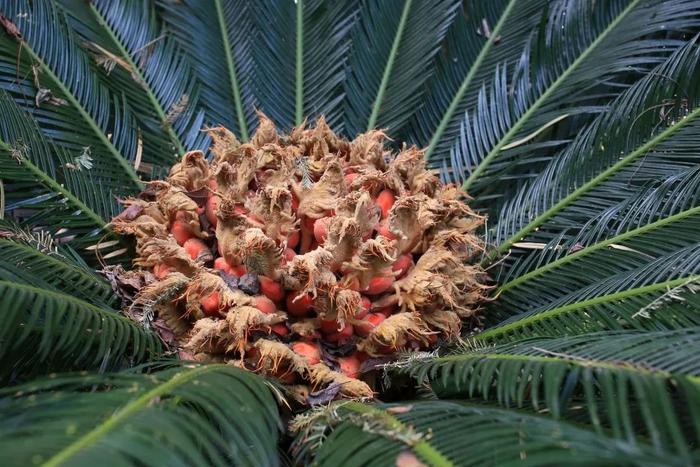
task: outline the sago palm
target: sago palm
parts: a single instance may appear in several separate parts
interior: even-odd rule
[[[0,0],[0,457],[3,465],[229,465],[513,465],[693,465],[700,461],[700,49],[700,0],[258,0]],[[468,193],[470,207],[485,219],[478,233],[485,247],[476,262],[490,277],[490,292],[476,317],[464,322],[460,341],[405,354],[374,373],[375,399],[350,400],[319,394],[312,409],[296,403],[280,382],[231,365],[178,360],[163,320],[135,320],[128,307],[143,284],[119,280],[138,255],[130,238],[116,233],[111,221],[122,209],[119,202],[164,178],[184,154],[197,149],[213,159],[211,128],[222,126],[244,144],[255,137],[261,111],[283,132],[324,123],[349,141],[368,130],[383,129],[392,153],[415,144],[445,184],[454,183]]]

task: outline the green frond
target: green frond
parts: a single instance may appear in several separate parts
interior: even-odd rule
[[[402,403],[371,405],[349,402],[322,409],[306,419],[295,443],[300,452],[305,450],[313,452],[317,465],[354,466],[414,465],[418,462],[433,466],[476,465],[690,465],[693,458],[666,450],[657,450],[645,443],[619,439],[568,423],[510,410],[504,410],[482,405],[442,401],[407,401]],[[307,435],[324,433],[323,439]]]
[[[1,0],[0,13],[0,387],[0,464],[91,465],[304,465],[688,465],[700,464],[700,125],[700,0],[258,0],[90,0]],[[143,178],[162,178],[179,153],[209,146],[208,126],[224,125],[246,142],[256,129],[260,110],[282,130],[324,116],[333,130],[351,136],[372,128],[384,129],[397,147],[404,143],[425,147],[428,165],[469,192],[471,206],[487,216],[483,265],[493,279],[493,296],[467,324],[461,345],[415,354],[384,368],[388,391],[376,393],[381,400],[424,399],[393,404],[342,401],[301,413],[291,422],[297,439],[281,438],[276,385],[233,366],[155,360],[166,352],[158,334],[117,310],[117,295],[92,267],[97,259],[131,261],[129,247],[109,235],[109,220],[120,210],[116,198],[136,194]],[[29,379],[64,370],[89,372]]]
[[[345,109],[346,133],[352,135],[374,128],[388,129],[390,136],[405,123],[419,104],[424,90],[423,85],[430,75],[430,67],[450,24],[454,18],[459,4],[453,0],[428,1],[424,0],[388,1],[367,0],[362,2],[358,19],[351,32],[351,49],[348,61],[349,70],[345,86]]]
[[[342,85],[345,79],[349,41],[349,32],[355,20],[359,1],[329,2],[318,0],[300,0],[296,2],[281,2],[274,0],[252,2],[249,7],[251,19],[258,37],[251,47],[256,79],[256,97],[261,110],[281,128],[287,129],[300,124],[308,117],[311,121],[323,114],[333,129],[342,130]]]
[[[118,207],[114,197],[118,188],[110,183],[104,183],[102,178],[104,163],[102,159],[91,161],[91,167],[80,166],[74,157],[63,148],[57,147],[43,135],[32,118],[18,107],[7,93],[0,90],[0,112],[3,116],[3,124],[0,128],[0,178],[4,180],[5,208],[8,213],[25,219],[28,224],[51,232],[58,237],[70,241],[77,247],[87,247],[97,242],[105,233],[106,220],[118,212]]]
[[[543,0],[500,0],[485,2],[477,0],[466,0],[463,4],[448,32],[434,66],[434,73],[426,83],[426,91],[422,105],[413,116],[406,129],[407,139],[422,147],[428,146],[426,157],[431,158],[432,153],[443,153],[459,133],[459,123],[463,117],[465,110],[476,105],[480,87],[484,82],[490,81],[497,66],[504,64],[510,66],[518,60],[527,41],[547,10],[547,2]]]
[[[498,292],[502,305],[488,320],[493,323],[531,308],[537,308],[592,284],[635,270],[644,271],[645,266],[674,256],[679,251],[697,245],[700,240],[696,208],[700,193],[697,153],[692,149],[699,136],[695,86],[699,53],[697,46],[692,42],[677,51],[655,70],[627,90],[547,166],[546,170],[521,190],[503,208],[491,235],[500,252],[508,254],[494,272],[502,286]],[[678,92],[686,97],[676,100]]]
[[[4,30],[0,35],[0,83],[23,107],[34,115],[40,128],[55,141],[77,157],[85,148],[89,148],[92,159],[100,162],[99,182],[119,187],[123,190],[137,190],[141,184],[132,164],[137,154],[137,134],[130,109],[111,94],[99,76],[87,55],[79,46],[75,33],[70,29],[64,13],[49,1],[8,0],[3,6],[3,13],[19,31],[22,37],[12,37]]]
[[[10,280],[0,280],[0,343],[1,381],[23,379],[28,374],[39,372],[45,374],[55,369],[114,368],[125,359],[137,362],[148,360],[161,353],[162,347],[158,337],[142,328],[132,320],[111,309],[96,306],[80,298],[47,288],[42,288]]]
[[[533,306],[543,305],[557,297],[568,294],[622,272],[638,268],[700,241],[700,208],[696,205],[700,188],[699,168],[691,168],[669,178],[659,185],[653,184],[634,197],[607,209],[598,215],[588,214],[583,227],[568,229],[555,236],[545,230],[535,236],[533,246],[541,249],[529,252],[524,242],[503,262],[503,274],[495,276],[503,284],[495,293],[500,302],[491,322]]]
[[[40,464],[48,466],[71,465],[93,465],[106,462],[112,465],[235,465],[268,466],[278,465],[276,450],[280,422],[274,397],[263,379],[246,371],[223,365],[204,365],[181,363],[148,374],[133,372],[57,376],[0,391],[0,449],[4,465],[15,466]]]
[[[129,123],[136,130],[137,144],[137,154],[133,161],[134,169],[145,178],[149,179],[162,177],[178,157],[177,137],[171,125],[162,124],[163,119],[159,118],[150,94],[142,77],[133,71],[127,60],[121,57],[118,47],[106,27],[100,26],[99,17],[93,7],[85,8],[82,0],[56,0],[66,15],[71,27],[79,38],[81,46],[96,66],[98,74],[102,77],[109,90],[130,109],[130,113],[133,117]]]
[[[475,340],[488,343],[511,341],[524,337],[570,335],[601,330],[638,329],[676,329],[700,324],[700,298],[695,294],[694,286],[700,278],[699,245],[681,251],[660,261],[654,261],[642,268],[614,275],[600,282],[555,299],[543,306],[522,311],[475,336]],[[661,301],[660,305],[650,317],[645,310]]]
[[[611,206],[635,194],[646,184],[672,176],[685,169],[697,166],[698,157],[685,146],[698,139],[698,93],[697,82],[699,49],[692,40],[653,71],[635,84],[612,103],[609,110],[602,114],[559,154],[540,175],[516,195],[503,209],[498,220],[498,228],[493,240],[501,253],[506,252],[515,242],[519,242],[551,220],[560,225],[579,223],[583,213],[576,210],[583,206]],[[589,218],[599,212],[589,210],[586,214]]]
[[[343,131],[343,102],[344,96],[343,85],[347,77],[347,62],[350,44],[350,31],[359,16],[360,0],[337,2],[328,2],[321,0],[306,1],[299,0],[296,7],[302,9],[303,22],[301,55],[297,51],[297,56],[302,58],[302,67],[297,66],[296,87],[297,102],[295,124],[300,124],[303,119],[308,118],[311,122],[319,115],[325,116],[328,124],[337,132]]]
[[[208,139],[201,131],[204,121],[204,113],[199,104],[199,83],[177,43],[159,23],[154,6],[148,2],[133,1],[111,2],[95,1],[86,9],[62,0],[72,8],[66,8],[78,24],[73,27],[82,26],[87,48],[103,66],[104,72],[110,76],[117,70],[122,76],[114,90],[123,94],[140,123],[146,149],[157,153],[161,157],[156,161],[168,166],[188,149],[207,149]],[[86,29],[83,22],[92,27]]]
[[[248,2],[240,0],[214,0],[214,10],[209,3],[193,0],[184,0],[180,2],[162,0],[158,2],[161,11],[161,15],[170,33],[179,43],[190,62],[201,83],[200,99],[209,120],[213,125],[223,125],[233,131],[243,140],[247,140],[257,124],[255,110],[258,106],[254,86],[256,70],[252,60],[252,45],[254,40],[253,25]],[[197,34],[197,41],[192,40],[193,32]]]
[[[45,245],[37,243],[29,244],[34,241],[31,233],[5,229],[0,221],[0,279],[27,284],[42,289],[51,289],[78,297],[94,305],[105,307],[115,306],[116,298],[107,282],[89,269],[75,263],[69,255],[57,246],[53,244]]]
[[[540,154],[542,149],[562,144],[579,130],[587,115],[604,110],[603,104],[624,90],[621,80],[632,72],[643,73],[685,43],[677,39],[685,31],[697,28],[700,11],[697,4],[688,0],[671,0],[659,2],[631,1],[595,3],[574,1],[557,3],[550,9],[547,21],[526,47],[510,79],[505,65],[495,72],[492,83],[482,89],[479,104],[465,116],[460,128],[459,138],[444,157],[450,156],[450,178],[458,182],[492,212],[496,212],[500,198],[540,170],[547,155]]]
[[[670,449],[685,456],[700,436],[700,424],[685,407],[695,404],[700,396],[700,360],[695,350],[700,342],[700,327],[690,327],[675,331],[642,332],[636,331],[605,332],[568,337],[525,339],[507,344],[470,350],[466,348],[451,355],[409,363],[402,369],[424,384],[429,384],[441,398],[463,397],[496,401],[502,406],[525,408],[548,414],[555,418],[577,418],[591,424],[597,432],[625,440],[637,439],[651,443],[658,449]]]

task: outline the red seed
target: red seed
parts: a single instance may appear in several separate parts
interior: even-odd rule
[[[201,240],[197,238],[190,238],[184,242],[183,246],[185,250],[192,259],[197,259],[203,251],[209,250],[205,243]]]
[[[298,209],[300,201],[296,194],[292,193],[292,201],[291,203],[293,212],[296,213]]]
[[[395,281],[393,277],[375,277],[370,280],[368,287],[363,291],[369,295],[377,295],[385,292],[389,290],[392,286]]]
[[[339,327],[338,323],[334,320],[325,320],[321,319],[320,322],[320,328],[322,332],[327,333],[337,333],[339,329]]]
[[[355,319],[363,319],[369,313],[371,306],[371,302],[369,298],[365,296],[362,296],[362,307],[355,315]]]
[[[223,271],[228,274],[233,274],[232,268],[229,264],[223,257],[219,257],[215,259],[214,264],[214,269],[220,270]]]
[[[287,295],[286,300],[287,311],[291,315],[297,317],[306,317],[313,309],[313,299],[309,294],[305,294],[299,298],[299,292],[294,291]]]
[[[358,174],[353,172],[349,172],[351,173],[348,173],[344,176],[345,182],[347,186],[350,186],[356,178],[357,178]]]
[[[201,298],[201,305],[202,309],[206,315],[211,316],[218,316],[221,306],[220,295],[218,291],[216,291],[209,294],[208,296]]]
[[[311,250],[312,243],[314,239],[313,230],[314,232],[314,224],[315,220],[308,217],[303,216],[301,219],[301,235],[299,251],[302,255],[303,254]]]
[[[179,245],[183,245],[187,240],[194,237],[194,235],[187,224],[181,220],[175,220],[172,224],[170,230],[171,233]]]
[[[276,310],[276,305],[268,298],[264,296],[255,296],[255,307],[265,314],[273,314]]]
[[[343,329],[337,332],[331,333],[326,335],[325,340],[332,342],[336,342],[343,343],[347,341],[347,340],[351,338],[354,332],[354,326],[346,324]]]
[[[156,279],[161,280],[165,278],[170,272],[174,270],[172,267],[165,265],[167,264],[159,263],[161,264],[156,264],[153,269],[153,272],[156,278]]]
[[[376,313],[369,313],[364,321],[355,322],[355,333],[359,336],[363,337],[367,337],[371,331],[387,318],[384,315]]]
[[[402,278],[409,270],[413,264],[413,260],[412,255],[408,254],[403,255],[399,256],[392,266],[392,271],[400,273],[395,277],[398,279]]]
[[[280,336],[286,336],[290,332],[286,325],[283,323],[278,323],[270,326],[272,331],[276,334]]]
[[[316,221],[317,220],[306,216],[303,216],[301,222],[301,226],[306,229],[310,231],[313,231],[314,225]]]
[[[392,191],[388,190],[382,190],[377,197],[376,204],[380,207],[382,214],[382,219],[387,219],[389,211],[395,202],[395,197]]]
[[[349,324],[345,324],[345,326],[339,332],[340,336],[346,338],[350,338],[354,333],[354,326]]]
[[[394,240],[394,239],[398,238],[395,234],[390,231],[388,224],[386,220],[385,220],[376,225],[375,228],[377,231],[378,235],[384,236],[385,237],[390,240]]]
[[[287,239],[287,247],[291,249],[293,249],[297,247],[299,243],[300,239],[300,234],[299,230],[296,230],[291,233],[290,234]]]
[[[235,266],[231,266],[231,273],[239,277],[240,277],[247,273],[247,268],[243,265],[239,265]]]
[[[361,360],[355,355],[353,354],[346,357],[342,357],[338,358],[338,362],[342,373],[351,378],[356,378],[360,375]]]
[[[375,313],[383,314],[386,318],[398,311],[398,307],[395,305],[390,305],[374,310]]]
[[[284,252],[284,259],[288,262],[292,261],[296,255],[296,252],[291,248],[286,248]]]
[[[310,343],[298,341],[291,344],[291,347],[294,352],[304,357],[311,366],[320,362],[321,358],[320,350],[317,344]]]
[[[259,276],[260,288],[262,293],[274,302],[279,302],[285,298],[285,294],[283,289],[281,285],[273,280],[265,276]]]
[[[314,237],[316,241],[319,245],[323,245],[326,239],[328,231],[328,227],[330,219],[331,218],[325,217],[320,219],[315,222],[313,227]]]

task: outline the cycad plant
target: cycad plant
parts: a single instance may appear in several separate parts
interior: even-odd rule
[[[700,461],[700,67],[700,0],[259,0],[0,0],[0,443],[2,465],[162,465],[268,465],[317,463],[321,465],[694,465]],[[477,321],[465,323],[460,343],[406,355],[382,369],[375,400],[331,402],[302,411],[277,382],[229,365],[176,360],[161,320],[144,326],[121,309],[141,286],[113,280],[130,266],[135,254],[129,239],[115,234],[109,221],[120,212],[119,200],[140,193],[148,180],[162,179],[185,152],[201,149],[210,158],[211,133],[202,130],[222,125],[244,143],[254,137],[260,111],[286,133],[305,121],[314,126],[322,116],[333,131],[349,139],[367,130],[384,129],[395,152],[405,144],[421,147],[429,167],[468,193],[471,207],[486,218],[480,234],[487,248],[478,260],[494,285]]]

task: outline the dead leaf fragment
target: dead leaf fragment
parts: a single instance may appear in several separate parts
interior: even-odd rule
[[[341,384],[333,383],[324,388],[310,393],[307,397],[306,402],[312,406],[325,405],[334,400],[339,393],[341,388]]]
[[[8,35],[14,38],[19,39],[22,37],[21,33],[14,23],[7,17],[1,14],[0,15],[0,25],[4,28]]]
[[[38,108],[45,103],[52,105],[60,106],[67,105],[67,101],[63,99],[55,97],[50,89],[46,88],[39,88],[35,96],[35,106]]]
[[[67,101],[63,99],[55,97],[50,89],[42,87],[40,81],[39,77],[41,73],[40,67],[37,65],[33,65],[32,68],[33,78],[34,84],[37,89],[35,96],[35,105],[38,109],[43,103],[47,103],[51,105],[59,105],[57,106],[67,105]]]

